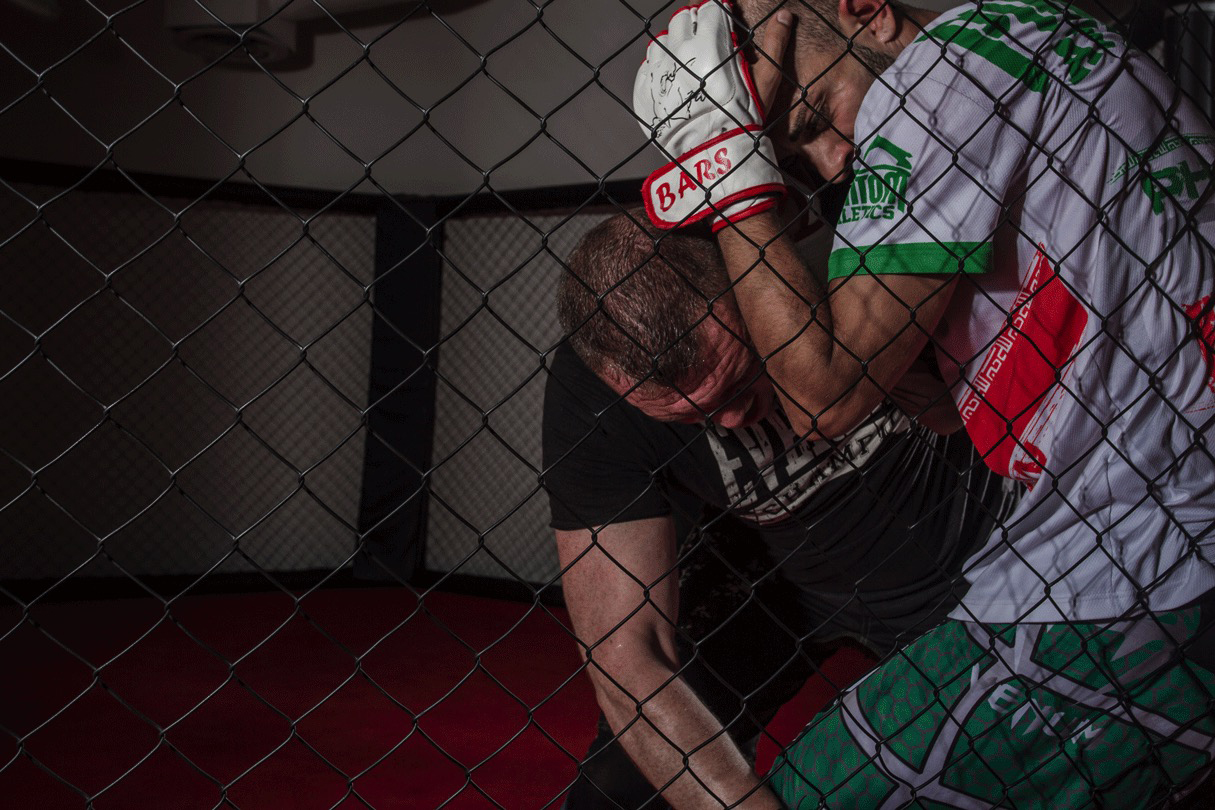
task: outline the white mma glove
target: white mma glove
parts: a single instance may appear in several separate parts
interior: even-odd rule
[[[634,85],[634,109],[644,132],[673,161],[654,172],[643,184],[643,198],[650,220],[660,228],[680,227],[712,216],[713,231],[774,206],[786,191],[770,140],[763,133],[763,115],[748,69],[732,32],[733,18],[726,0],[705,0],[699,4],[679,10],[672,18],[668,28],[650,44]]]

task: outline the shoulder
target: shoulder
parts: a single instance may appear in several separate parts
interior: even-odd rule
[[[574,530],[670,514],[664,493],[655,484],[655,473],[661,466],[654,446],[660,424],[648,419],[603,383],[567,345],[556,349],[548,365],[542,432],[543,487],[548,494],[552,516],[551,525],[559,530]]]
[[[1035,118],[1042,99],[1025,99],[1035,94],[1010,92],[1008,80],[995,80],[937,41],[929,39],[910,44],[891,67],[875,79],[866,93],[856,118],[855,135],[863,159],[870,150],[878,150],[880,159],[895,158],[895,163],[905,169],[938,153],[943,167],[956,161],[961,154],[983,166],[991,163],[993,150],[1021,150],[1027,137],[1020,127],[1012,124],[1013,119]]]
[[[593,443],[603,449],[606,442],[632,446],[642,441],[653,423],[604,383],[566,343],[555,350],[549,364],[543,408],[543,435],[546,449],[557,450],[577,445],[586,446]]]
[[[899,60],[928,74],[939,74],[945,66],[988,96],[1008,103],[1010,97],[1041,98],[1053,89],[1063,86],[1079,91],[1086,85],[1093,89],[1104,85],[1128,49],[1123,37],[1090,14],[1066,0],[1001,0],[994,2],[967,3],[950,10],[928,23]]]
[[[616,396],[596,375],[567,343],[561,343],[554,352],[547,368],[547,376],[545,402],[545,415],[547,419],[551,409],[574,409],[592,412],[606,409]]]
[[[889,68],[876,78],[866,93],[858,115],[858,129],[867,121],[872,127],[911,126],[917,129],[931,128],[939,123],[938,115],[946,122],[975,114],[990,116],[998,101],[999,89],[973,71],[967,64],[965,55],[926,34],[909,45]]]

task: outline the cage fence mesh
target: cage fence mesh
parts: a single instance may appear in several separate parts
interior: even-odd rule
[[[1209,567],[1211,481],[1165,493],[1173,478],[1212,461],[1205,410],[1164,402],[1185,444],[1158,470],[1133,448],[1115,454],[1126,465],[1084,491],[1004,485],[984,468],[1002,461],[1023,480],[1051,470],[1027,438],[974,449],[964,433],[938,439],[909,421],[933,411],[900,388],[842,440],[807,440],[796,415],[779,411],[735,430],[717,417],[751,389],[735,384],[709,408],[660,375],[668,410],[654,421],[628,372],[576,358],[554,302],[575,247],[609,216],[634,205],[607,187],[622,180],[635,190],[660,160],[630,105],[637,58],[680,4],[660,0],[207,2],[203,0],[0,0],[0,595],[0,654],[14,678],[0,689],[0,793],[19,807],[643,807],[659,793],[681,808],[781,799],[787,807],[1212,807],[1209,785],[1183,797],[1212,768],[1215,645],[1207,632],[1210,601],[1142,615],[1126,609],[1087,623],[941,621],[961,596],[969,542],[1011,537],[1039,516],[1006,522],[1016,496],[1105,527],[1086,556],[1063,550],[1030,573],[1050,591],[1078,571],[1110,563],[1138,529],[1186,534],[1188,556]],[[1215,4],[1129,2],[1076,9],[1052,0],[982,0],[971,24],[935,34],[977,54],[961,74],[987,59],[1030,89],[1061,59],[1071,93],[1113,47],[1087,13],[1106,19],[1166,68],[1202,119],[1130,150],[1119,121],[1098,121],[1097,104],[1074,127],[1107,126],[1130,155],[1109,170],[1158,214],[1137,236],[1157,252],[1133,255],[1144,280],[1101,312],[1097,290],[1047,273],[990,294],[1016,311],[1092,309],[1103,323],[1155,305],[1162,323],[1185,322],[1173,345],[1099,428],[1102,437],[1160,390],[1178,356],[1215,363],[1212,291],[1167,301],[1167,258],[1183,244],[1207,258],[1215,100]],[[1012,343],[1029,370],[1048,364],[1052,396],[1095,396],[1070,368],[1105,339],[1145,369],[1115,326],[1052,356],[1063,340],[1004,310],[1007,329],[980,347],[994,376]],[[913,154],[886,141],[885,158],[851,154],[857,178],[839,227],[897,208],[930,222],[933,182],[904,199]],[[1024,241],[1025,201],[1041,182],[1082,197],[1086,155],[1071,156],[996,201],[1003,236]],[[145,598],[60,602],[59,585],[136,582]],[[820,178],[782,163],[794,206],[828,207]],[[1103,488],[1143,491],[1122,519],[1078,501]],[[603,285],[580,279],[598,314],[642,275]],[[823,273],[832,233],[824,228],[796,247]],[[937,231],[925,238],[968,262],[984,248]],[[1159,98],[1164,130],[1197,120],[1177,99]],[[381,553],[364,588],[326,589]],[[1024,428],[1043,393],[1016,414],[995,414],[1009,436]],[[1072,269],[1079,247],[1048,257],[1043,246],[1032,267]],[[961,168],[970,139],[940,164],[994,178],[998,165]],[[812,132],[831,135],[833,105],[816,99]],[[384,289],[422,292],[433,268],[435,298],[402,303]],[[1050,44],[1033,51],[1004,39],[1031,27]],[[801,702],[814,709],[785,731],[776,710]],[[997,118],[1022,97],[1013,91],[986,100]],[[1146,600],[1170,571],[1153,571],[1134,594]],[[1009,570],[1042,563],[1016,548],[1004,558]],[[662,334],[677,349],[701,315]],[[374,420],[404,406],[404,435]],[[309,206],[285,203],[280,186],[308,189]],[[939,151],[947,126],[917,121]],[[656,238],[664,260],[683,249],[675,236]],[[716,288],[704,296],[728,311],[736,299]],[[916,359],[903,381],[933,377]],[[936,635],[886,655],[934,624]],[[654,348],[629,335],[657,371]],[[416,342],[433,316],[438,339]],[[564,576],[566,607],[549,604]],[[295,589],[281,575],[315,574]],[[718,781],[720,761],[744,764]],[[1078,244],[1109,226],[1100,216]]]
[[[547,584],[559,571],[548,525],[548,501],[538,482],[542,466],[540,442],[543,392],[547,379],[542,361],[559,341],[561,333],[552,298],[564,266],[563,260],[582,236],[606,215],[598,214],[532,216],[524,220],[505,215],[466,217],[451,221],[444,229],[444,270],[440,329],[444,339],[440,350],[434,446],[434,466],[427,563],[438,570]]]
[[[182,199],[152,200],[135,193],[110,193],[13,186],[5,198],[5,312],[7,328],[3,432],[6,465],[4,575],[9,579],[175,574],[227,571],[333,569],[345,565],[355,550],[371,309],[364,294],[373,270],[374,218],[364,215],[325,213],[304,226],[295,214],[267,207]]]

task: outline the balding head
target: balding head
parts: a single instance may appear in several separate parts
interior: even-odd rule
[[[601,375],[622,375],[634,381],[647,381],[668,386],[678,384],[702,358],[702,331],[698,327],[706,321],[724,318],[737,330],[737,307],[729,291],[730,283],[720,252],[707,230],[692,228],[664,232],[652,225],[643,209],[634,209],[606,219],[586,234],[572,253],[558,291],[558,315],[573,347],[592,370]]]

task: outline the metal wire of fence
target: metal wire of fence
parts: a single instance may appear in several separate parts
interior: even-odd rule
[[[356,436],[367,395],[369,308],[362,289],[370,281],[373,220],[337,214],[315,219],[304,237],[299,220],[285,212],[208,202],[191,205],[176,222],[155,202],[133,194],[91,193],[20,187],[26,198],[55,200],[35,220],[28,205],[6,217],[11,304],[5,314],[22,339],[13,341],[4,444],[11,473],[6,502],[5,576],[12,579],[200,573],[211,569],[340,567],[351,553],[362,447]],[[165,537],[187,528],[188,543],[165,543]],[[309,469],[308,486],[297,488],[297,475]]]
[[[603,0],[587,22],[565,2],[496,4],[498,16],[470,2],[229,4],[31,0],[3,7],[15,32],[0,39],[0,591],[5,597],[0,643],[28,667],[0,703],[5,742],[0,774],[25,806],[154,806],[150,762],[183,769],[210,806],[278,806],[248,786],[320,767],[328,785],[294,806],[642,807],[646,802],[803,807],[1167,806],[1211,770],[1215,650],[1207,632],[1211,498],[1208,403],[1213,352],[1208,214],[1215,140],[1215,18],[1208,4],[1076,8],[1049,0],[987,0],[939,25],[878,2],[874,8],[951,47],[923,71],[988,111],[966,138],[925,119],[922,83],[899,83],[855,41],[830,62],[860,58],[893,99],[876,129],[910,117],[924,141],[914,153],[883,137],[855,151],[840,109],[862,100],[804,94],[777,125],[848,146],[839,179],[810,147],[775,166],[800,221],[758,241],[702,231],[652,229],[635,196],[671,121],[639,121],[629,97],[637,60],[679,4]],[[777,355],[813,331],[814,311],[772,348],[743,287],[792,232],[812,272],[864,275],[918,227],[922,254],[945,247],[956,270],[1029,244],[1039,252],[990,289],[964,275],[957,291],[997,329],[949,320],[846,432],[806,438],[849,392],[799,416],[797,379],[782,375]],[[1164,66],[1183,92],[1148,112],[1101,106],[1083,82],[1114,60],[1123,35]],[[120,583],[151,599],[151,612],[113,649],[89,637],[52,603],[79,583]],[[148,709],[121,670],[165,635],[212,681],[173,709]],[[274,617],[212,636],[198,628],[194,596],[227,581],[271,590]],[[135,754],[111,771],[87,772],[44,740],[105,711]],[[236,766],[182,740],[182,727],[262,713],[275,731]],[[358,578],[404,586],[359,635],[340,633],[323,585]],[[770,729],[776,711],[813,680],[837,698],[797,741]],[[976,165],[969,150],[1010,130],[1037,173],[995,192],[1004,152]],[[443,587],[494,589],[495,580],[530,602],[518,615],[485,602],[481,619],[461,620]],[[1056,410],[1101,441],[1059,465],[1036,444]],[[1092,240],[1108,237],[1128,259],[1132,281],[1069,276]],[[337,713],[395,723],[352,759],[329,746]],[[1027,125],[1008,109],[1054,85],[1086,114]],[[1067,584],[1091,574],[1130,581],[1128,603],[1090,610]],[[1109,133],[1099,201],[1088,161],[1062,126]],[[1040,196],[1048,184],[1097,215],[1065,246],[1044,237],[1078,209]],[[259,681],[258,660],[299,657],[299,694]],[[584,660],[543,671],[536,621]],[[1138,233],[1110,233],[1120,205],[1142,195],[1154,216]],[[392,665],[410,644],[445,678],[437,687]],[[510,778],[542,750],[548,779],[523,797]],[[939,189],[958,177],[983,190],[951,212]],[[562,707],[589,677],[598,704],[587,717]],[[956,398],[969,433],[930,430]],[[830,663],[859,645],[866,657],[856,673],[836,675]],[[700,169],[677,177],[679,197],[709,192]],[[1134,61],[1144,98],[1173,91]],[[752,768],[758,746],[783,746],[769,775]],[[508,716],[506,733],[469,743],[493,713]],[[877,378],[881,348],[860,363],[855,389]],[[960,222],[989,211],[992,223],[977,241]],[[1099,353],[1123,378],[1077,370]],[[743,2],[740,14],[766,21],[778,4]],[[1200,259],[1177,281],[1170,261],[1188,251]],[[936,150],[938,177],[907,186]],[[417,782],[377,793],[396,767]],[[1012,89],[992,91],[991,64],[1012,78]],[[340,676],[303,672],[330,655]],[[171,177],[177,150],[197,180]],[[624,119],[630,139],[591,124]],[[1042,595],[989,610],[1018,589]],[[1141,353],[1154,329],[1173,343]],[[562,581],[569,615],[549,606]],[[57,670],[71,685],[44,698]],[[795,59],[781,68],[812,88]],[[869,243],[877,219],[898,223]],[[1018,376],[994,383],[1011,357]]]

